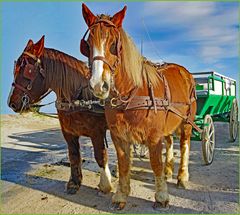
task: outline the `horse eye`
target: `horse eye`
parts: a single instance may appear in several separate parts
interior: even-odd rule
[[[117,46],[115,42],[113,42],[110,48],[110,53],[114,55],[117,55]]]

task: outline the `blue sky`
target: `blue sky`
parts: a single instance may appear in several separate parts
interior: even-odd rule
[[[163,60],[167,62],[172,62],[180,64],[187,68],[191,72],[197,72],[213,70],[238,80],[238,7],[239,3],[233,2],[144,2],[111,3],[109,2],[95,3],[86,2],[87,6],[96,14],[105,13],[112,15],[127,5],[128,7],[123,26],[126,31],[133,39],[140,49],[141,39],[143,42],[143,54],[150,59],[157,62]],[[87,27],[84,22],[81,11],[81,2],[24,2],[2,2],[2,58],[1,73],[2,77],[1,90],[2,94],[1,109],[2,113],[14,113],[7,106],[7,99],[13,78],[13,61],[19,57],[23,50],[28,40],[38,41],[42,35],[45,35],[45,47],[58,49],[82,60],[88,60],[79,53],[79,42]],[[54,105],[42,110],[49,112],[55,112]],[[44,101],[47,102],[54,99],[53,95]]]

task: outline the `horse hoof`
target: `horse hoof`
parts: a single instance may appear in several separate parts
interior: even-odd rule
[[[68,188],[67,190],[67,194],[68,194],[72,195],[77,193],[78,189],[74,188]]]
[[[169,208],[169,200],[165,200],[167,201],[159,202],[155,202],[153,205],[153,209],[156,210],[160,211],[161,210],[168,210]]]
[[[187,181],[184,181],[178,180],[177,185],[177,187],[183,189],[187,189]]]
[[[99,184],[98,187],[99,187],[99,191],[105,194],[107,194],[111,192],[112,188],[112,186],[111,185],[105,186],[107,185],[103,186]]]
[[[116,203],[112,203],[110,208],[112,209],[110,210],[121,210],[125,207],[126,203],[127,202],[114,202]]]
[[[67,194],[74,195],[72,194],[76,194],[79,189],[81,184],[79,184],[79,185],[74,183],[73,181],[69,181],[67,184],[66,190],[67,192]]]

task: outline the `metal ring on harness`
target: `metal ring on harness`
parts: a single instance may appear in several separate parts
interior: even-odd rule
[[[117,105],[118,98],[115,98],[115,97],[110,100],[111,107],[116,107]]]

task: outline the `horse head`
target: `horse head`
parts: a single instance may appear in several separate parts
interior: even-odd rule
[[[119,66],[121,55],[120,56],[122,46],[121,44],[120,31],[127,7],[125,6],[122,10],[111,17],[106,15],[99,15],[95,16],[85,4],[82,4],[82,10],[83,16],[86,23],[88,25],[88,29],[83,37],[81,41],[80,48],[81,53],[86,56],[89,60],[89,64],[91,71],[92,75],[90,81],[90,87],[93,92],[95,96],[101,99],[106,99],[109,95],[112,81],[112,77],[116,71],[116,68]],[[89,38],[86,39],[87,33]]]
[[[45,73],[42,66],[41,58],[43,54],[44,48],[44,35],[38,42],[34,44],[34,42],[30,39],[27,44],[23,52],[18,59],[14,63],[14,80],[12,84],[12,88],[9,95],[8,100],[8,104],[11,109],[16,112],[20,112],[29,110],[30,106],[35,103],[39,102],[43,97],[42,97],[48,90],[44,85]]]

